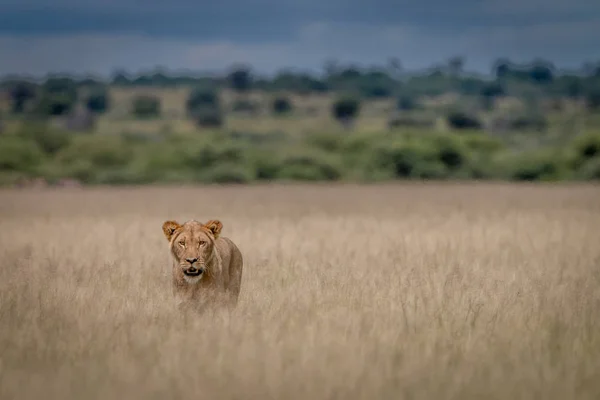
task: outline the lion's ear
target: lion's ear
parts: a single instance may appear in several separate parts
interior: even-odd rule
[[[179,223],[175,221],[170,220],[163,223],[162,228],[164,234],[166,238],[170,241],[175,231],[181,227]]]
[[[221,232],[223,225],[219,220],[211,220],[204,224],[204,227],[211,231],[212,232],[215,239],[218,238]]]

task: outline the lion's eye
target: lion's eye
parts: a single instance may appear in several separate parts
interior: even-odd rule
[[[205,241],[200,241],[200,246],[203,247],[205,246],[207,242]]]
[[[182,247],[185,247],[185,242],[183,241],[179,241],[179,245]]]

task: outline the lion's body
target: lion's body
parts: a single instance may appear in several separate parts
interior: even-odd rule
[[[173,294],[181,307],[200,307],[218,304],[225,304],[231,307],[236,307],[240,291],[243,266],[243,257],[238,247],[229,238],[220,236],[222,225],[219,221],[211,220],[206,225],[193,220],[181,225],[173,221],[167,221],[163,226],[163,231],[169,242],[172,264],[172,282]],[[199,275],[190,276],[190,270]]]

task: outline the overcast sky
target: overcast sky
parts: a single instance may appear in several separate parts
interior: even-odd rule
[[[363,65],[382,64],[391,56],[399,58],[407,69],[426,67],[456,55],[465,56],[467,69],[488,72],[494,59],[500,56],[523,62],[538,57],[549,59],[559,66],[576,67],[586,61],[600,61],[600,0],[284,0],[173,0],[160,2],[152,0],[0,0],[0,74],[13,73],[42,74],[48,72],[85,72],[105,74],[118,67],[137,72],[159,66],[171,69],[218,70],[239,62],[249,63],[258,71],[271,72],[282,67],[320,70],[326,60],[331,59]]]

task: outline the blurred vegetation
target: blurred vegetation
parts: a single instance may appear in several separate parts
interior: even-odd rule
[[[464,60],[457,56],[443,65],[424,71],[406,72],[397,59],[384,67],[360,68],[329,63],[322,75],[284,70],[272,77],[256,75],[248,65],[237,65],[219,77],[174,76],[160,71],[132,77],[123,71],[117,71],[110,80],[51,75],[42,80],[6,77],[0,85],[0,184],[13,184],[27,179],[42,178],[51,183],[70,178],[85,184],[126,184],[172,182],[234,183],[274,180],[336,181],[374,181],[400,179],[490,179],[524,181],[600,180],[600,65],[587,64],[578,71],[559,71],[550,63],[539,60],[520,66],[503,59],[494,63],[491,74],[485,76],[464,72]],[[95,122],[80,130],[74,119],[83,108]],[[138,127],[147,122],[156,128],[149,133]]]

